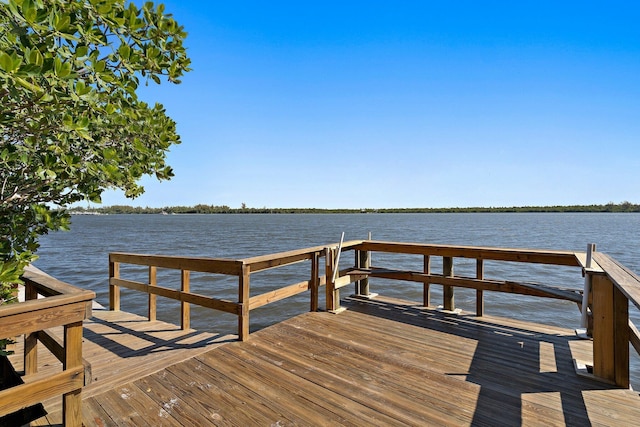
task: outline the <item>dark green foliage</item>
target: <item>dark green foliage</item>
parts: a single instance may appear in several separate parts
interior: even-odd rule
[[[166,80],[175,84],[189,68],[189,61],[182,43],[186,33],[164,10],[164,6],[147,2],[140,8],[123,0],[0,0],[0,219],[0,266],[0,282],[14,281],[25,263],[32,259],[38,245],[38,237],[50,230],[68,227],[68,215],[60,208],[81,200],[100,201],[100,196],[105,188],[119,188],[132,198],[144,192],[137,182],[142,175],[151,174],[160,179],[170,179],[173,170],[164,162],[169,146],[180,142],[174,121],[166,115],[162,104],[151,106],[139,100],[135,92],[141,82]]]
[[[199,204],[193,207],[179,206],[161,208],[135,207],[120,205],[88,209],[77,207],[69,211],[80,214],[85,213],[116,214],[159,214],[163,213],[172,214],[240,214],[245,213],[260,214],[271,213],[275,214],[292,213],[302,214],[317,213],[488,213],[511,212],[609,212],[640,212],[640,205],[624,202],[620,204],[609,203],[605,205],[540,206],[510,207],[479,207],[457,208],[419,208],[349,209],[293,208],[250,208],[246,206],[235,209],[225,205],[220,206]]]

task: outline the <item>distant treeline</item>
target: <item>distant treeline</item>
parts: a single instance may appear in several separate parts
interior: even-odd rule
[[[142,207],[135,207],[123,205],[117,205],[93,208],[74,207],[68,210],[72,213],[77,214],[218,214],[292,214],[331,213],[481,213],[520,212],[524,213],[561,212],[573,213],[578,212],[604,213],[609,212],[640,212],[640,205],[628,202],[618,203],[610,203],[603,205],[540,206],[506,207],[476,207],[454,208],[393,208],[375,209],[371,208],[361,209],[330,209],[308,208],[252,208],[244,206],[240,208],[231,208],[225,205],[211,205],[199,204],[191,207],[183,206],[177,206],[160,208]]]

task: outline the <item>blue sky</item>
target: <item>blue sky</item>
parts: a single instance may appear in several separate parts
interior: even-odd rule
[[[203,204],[258,207],[374,208],[558,205],[640,201],[640,3],[624,2],[369,1],[365,2],[239,1],[165,1],[166,8],[189,33],[186,43],[194,67],[179,86],[151,84],[140,92],[146,102],[161,102],[176,121],[184,143],[173,147],[167,158],[176,175],[171,181],[142,180],[147,193],[131,201],[115,190],[103,193],[103,205],[122,204],[154,207]]]

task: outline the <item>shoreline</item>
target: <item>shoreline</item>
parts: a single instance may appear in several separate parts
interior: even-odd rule
[[[367,214],[404,213],[640,213],[640,204],[625,202],[620,204],[592,205],[538,206],[506,207],[464,207],[442,208],[372,208],[350,209],[338,208],[334,209],[314,208],[231,208],[227,206],[204,205],[186,206],[176,206],[159,208],[147,207],[136,207],[119,205],[91,208],[74,207],[67,211],[73,215],[98,215],[121,214],[156,214],[165,215],[188,214]]]

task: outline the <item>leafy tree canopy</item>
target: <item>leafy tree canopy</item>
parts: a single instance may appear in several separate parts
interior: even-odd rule
[[[22,271],[24,264],[34,258],[38,237],[52,229],[66,228],[68,221],[66,211],[56,209],[81,200],[99,201],[104,188],[120,188],[131,198],[141,194],[143,189],[137,182],[142,175],[151,174],[162,180],[172,177],[172,169],[165,163],[167,149],[180,142],[175,123],[160,104],[150,105],[138,99],[136,91],[141,83],[168,81],[177,84],[190,65],[183,43],[186,33],[170,15],[164,12],[164,6],[147,2],[141,7],[119,0],[0,0],[0,282],[15,281]]]

